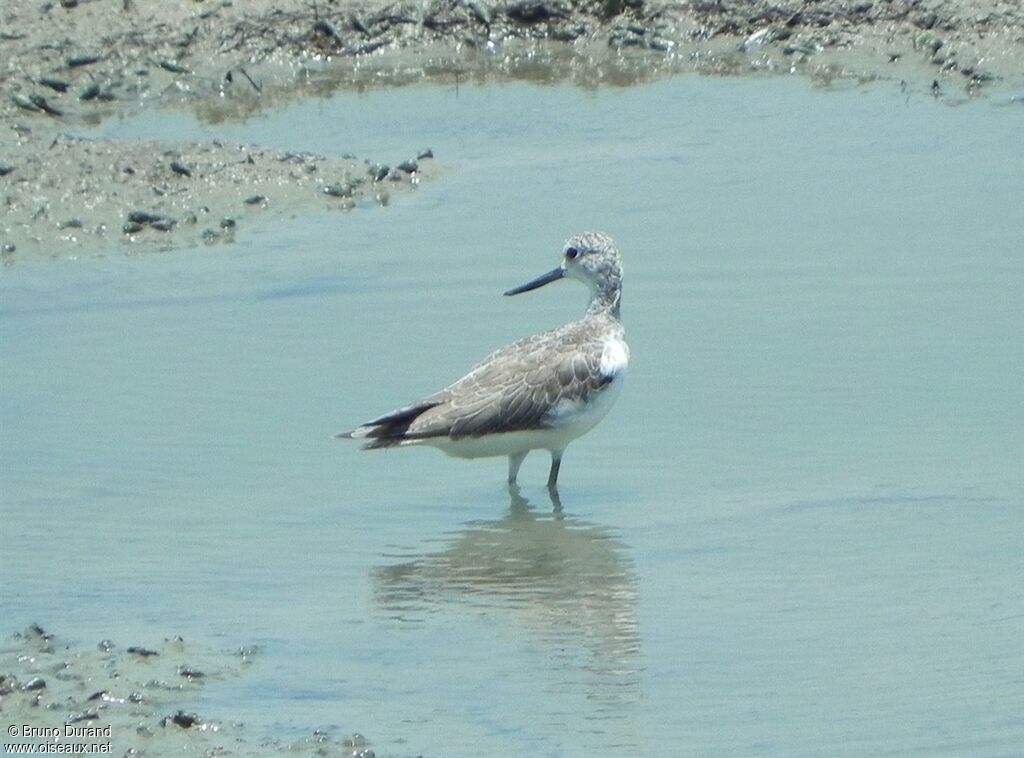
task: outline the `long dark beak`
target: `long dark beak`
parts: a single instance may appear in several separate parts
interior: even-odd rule
[[[536,289],[550,283],[565,277],[565,271],[562,267],[558,267],[547,273],[527,283],[509,290],[504,293],[505,296],[511,296]]]

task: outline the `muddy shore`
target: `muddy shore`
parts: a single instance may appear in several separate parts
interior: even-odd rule
[[[80,135],[108,119],[151,109],[187,108],[206,123],[234,121],[311,96],[430,80],[439,82],[521,80],[592,87],[629,85],[683,72],[724,75],[775,73],[806,75],[823,84],[839,79],[899,81],[906,88],[957,103],[976,97],[1013,98],[1024,90],[1024,9],[1007,0],[822,0],[818,2],[757,0],[669,2],[654,0],[473,0],[305,2],[285,0],[162,3],[158,0],[8,0],[0,14],[0,252],[6,265],[26,255],[116,254],[229,242],[253,220],[315,209],[386,206],[438,170],[421,146],[411,146],[407,156],[319,156],[226,143],[147,143],[84,138]]]
[[[92,646],[74,644],[36,624],[0,640],[0,718],[4,723],[3,745],[40,745],[72,752],[127,756],[204,755],[208,756],[321,755],[373,758],[374,753],[367,738],[358,732],[339,733],[318,729],[292,742],[267,740],[227,713],[197,713],[194,709],[205,687],[242,677],[259,662],[261,651],[257,646],[225,651],[210,649],[180,637],[125,645],[105,638]]]

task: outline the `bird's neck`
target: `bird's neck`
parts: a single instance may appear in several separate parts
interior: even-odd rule
[[[592,295],[591,299],[586,312],[586,316],[609,315],[618,320],[620,316],[621,297],[622,295],[620,286],[603,290],[595,290]]]

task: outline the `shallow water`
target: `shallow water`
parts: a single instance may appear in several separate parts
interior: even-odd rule
[[[4,521],[0,614],[11,631],[36,620],[86,644],[109,636],[129,644],[180,634],[229,648],[258,642],[265,653],[246,679],[208,684],[197,710],[209,718],[242,720],[259,735],[300,736],[319,726],[366,733],[378,755],[980,755],[1013,754],[1024,742],[1024,474],[1024,312],[1020,222],[1020,109],[981,103],[955,109],[881,88],[823,92],[783,79],[718,80],[684,77],[641,88],[589,92],[541,87],[411,88],[312,102],[237,127],[202,127],[174,114],[109,127],[134,136],[211,135],[318,151],[406,157],[429,144],[446,168],[440,180],[385,210],[311,216],[241,235],[234,248],[62,263],[18,263],[0,276],[0,488]],[[330,435],[444,384],[496,345],[578,315],[586,295],[568,283],[509,300],[500,292],[554,266],[564,237],[594,226],[613,233],[627,258],[624,316],[634,356],[625,392],[606,422],[570,448],[561,471],[563,512],[554,512],[543,488],[547,457],[535,453],[522,468],[522,499],[504,491],[505,461],[454,462],[431,450],[364,454]]]

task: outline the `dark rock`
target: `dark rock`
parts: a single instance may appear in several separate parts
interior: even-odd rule
[[[169,72],[177,74],[185,74],[190,73],[188,69],[174,61],[168,60],[161,60],[158,64],[160,67]]]
[[[42,111],[52,116],[58,117],[63,116],[63,112],[49,104],[49,102],[42,96],[37,94],[33,94],[28,98],[34,105]]]
[[[180,710],[172,716],[166,717],[162,720],[161,725],[166,727],[170,723],[185,729],[190,728],[200,723],[200,719],[198,715],[194,713],[188,714]]]
[[[140,646],[131,646],[126,649],[128,653],[145,658],[160,655],[157,651]],[[161,216],[152,216],[152,214],[145,214],[141,212],[134,212],[129,215],[129,221],[135,223],[143,223],[132,217],[137,214],[140,216],[151,216],[151,220],[159,220]]]
[[[73,68],[91,65],[102,60],[102,56],[96,55],[83,55],[79,56],[74,56],[66,59],[66,64],[69,68]]]
[[[133,211],[128,214],[128,221],[141,224],[149,224],[161,220],[163,217],[157,214],[141,211]],[[147,651],[143,648],[135,646],[127,648],[127,652],[141,654],[156,654],[152,651]]]
[[[568,18],[569,14],[561,4],[547,0],[521,0],[508,6],[505,11],[506,15],[513,20],[523,24],[533,24],[559,18]]]
[[[68,82],[58,79],[46,77],[43,77],[38,80],[38,83],[60,93],[66,93],[69,87]]]

